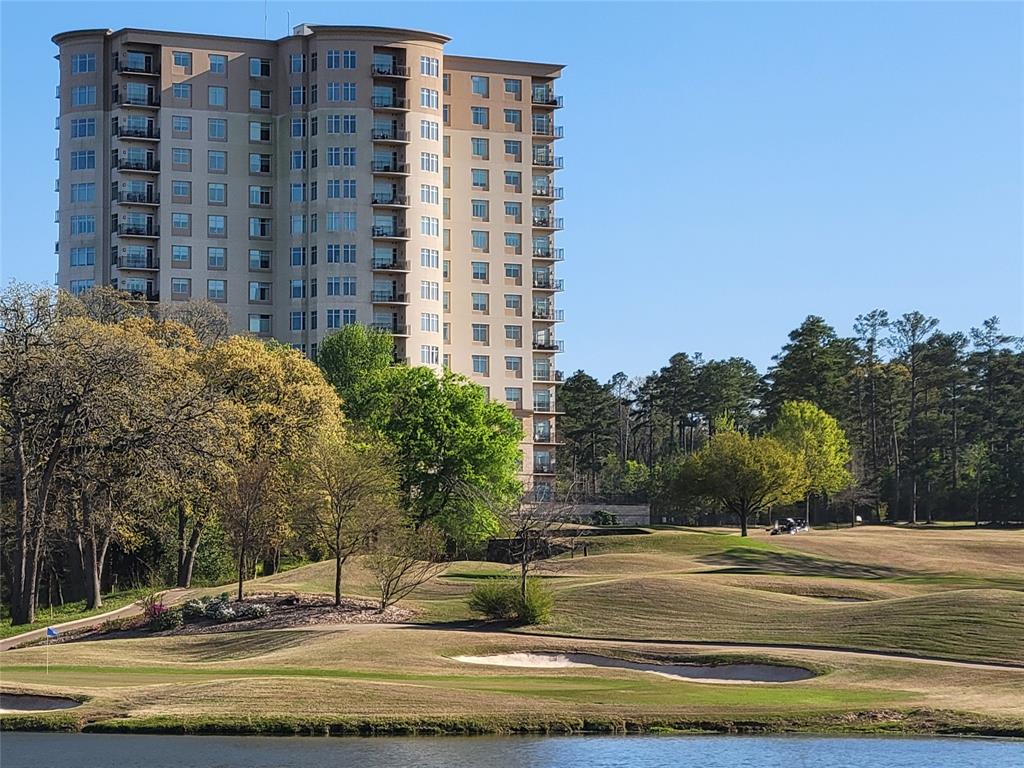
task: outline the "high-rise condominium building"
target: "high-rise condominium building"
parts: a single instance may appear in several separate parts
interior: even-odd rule
[[[236,331],[280,339],[315,357],[320,339],[349,322],[387,329],[396,337],[396,357],[414,365],[447,366],[486,387],[491,398],[506,402],[524,422],[523,475],[539,497],[551,492],[555,462],[558,324],[556,264],[563,256],[554,239],[563,222],[554,213],[563,191],[554,181],[563,159],[556,154],[559,65],[444,55],[444,35],[400,29],[301,25],[282,40],[264,40],[131,29],[70,31],[53,37],[59,48],[59,285],[75,293],[96,285],[114,285],[145,301],[167,303],[206,299],[224,305]]]

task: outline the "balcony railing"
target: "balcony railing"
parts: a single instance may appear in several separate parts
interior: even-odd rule
[[[534,370],[533,377],[533,381],[538,382],[562,382],[564,379],[564,373],[560,370],[552,369]]]
[[[554,402],[549,400],[550,401],[534,401],[534,405],[533,410],[538,413],[543,413],[554,414],[558,413],[555,406]]]
[[[385,173],[406,174],[410,174],[410,164],[387,160],[373,160],[371,163],[372,172],[377,173]]]
[[[547,247],[548,248],[533,248],[533,258],[538,259],[546,259],[556,261],[560,261],[564,259],[564,249]]]
[[[375,330],[387,332],[397,336],[408,336],[411,328],[407,325],[400,325],[396,323],[382,323],[374,322],[371,327]]]
[[[154,287],[148,287],[145,291],[135,290],[127,290],[133,300],[139,301],[158,302],[160,297],[159,289]]]
[[[560,322],[564,320],[564,310],[551,308],[543,309],[534,308],[532,314],[534,320],[545,320],[555,322]]]
[[[114,93],[113,103],[130,106],[159,107],[160,103],[160,98],[158,94],[152,93],[143,97],[131,96],[125,93]]]
[[[372,269],[384,271],[409,271],[409,261],[395,258],[387,259],[373,258],[372,263]]]
[[[534,226],[532,227],[559,230],[564,229],[564,221],[561,217],[539,216],[534,216],[532,220]]]
[[[535,432],[533,436],[533,443],[556,445],[560,443],[556,437],[554,430],[546,430],[548,431]]]
[[[374,64],[372,70],[373,76],[388,77],[393,77],[408,78],[410,75],[410,67],[396,64],[388,65]]]
[[[563,105],[563,96],[557,96],[552,92],[532,92],[531,99],[532,104],[543,106],[560,107]]]
[[[534,468],[534,474],[553,475],[555,474],[555,462],[539,462],[535,461],[533,466]]]
[[[140,160],[135,160],[123,157],[119,157],[115,162],[115,168],[119,170],[151,171],[154,172],[159,171],[159,161],[154,159]]]
[[[564,343],[562,340],[558,340],[551,338],[543,338],[539,339],[534,339],[532,345],[534,350],[560,352],[564,351]]]
[[[159,139],[159,129],[154,126],[149,126],[145,128],[119,125],[114,133],[121,138],[132,138],[155,139]]]
[[[563,199],[563,188],[550,186],[534,186],[532,190],[532,196],[537,197],[550,198],[558,200]]]
[[[117,229],[117,234],[121,236],[154,237],[159,237],[159,226],[151,224],[144,225],[124,224],[118,224]]]
[[[381,226],[373,226],[371,229],[371,235],[373,238],[392,239],[408,239],[410,236],[410,230],[407,228]]]
[[[372,141],[401,142],[406,143],[410,141],[411,136],[409,131],[393,129],[381,129],[375,128],[372,132]]]
[[[388,109],[409,110],[409,100],[404,97],[373,96],[371,99],[371,104],[374,109]]]
[[[117,70],[123,73],[134,74],[159,75],[159,72],[152,62],[141,65],[132,65],[125,61],[118,61]]]
[[[538,137],[559,138],[563,138],[564,132],[563,126],[549,125],[532,125],[532,135]]]
[[[122,190],[116,193],[115,199],[117,203],[128,204],[159,205],[160,200],[159,193],[153,192],[134,192]]]
[[[562,156],[546,155],[533,155],[533,165],[535,166],[559,169],[564,168],[564,160]]]
[[[154,255],[144,256],[119,255],[117,259],[116,264],[119,269],[130,270],[159,270],[159,257]]]
[[[559,291],[563,290],[564,282],[562,279],[558,279],[547,277],[534,276],[532,283],[533,288],[545,290],[550,290]]]
[[[409,197],[406,195],[401,195],[386,193],[373,193],[371,200],[372,205],[382,206],[409,207]]]
[[[391,291],[372,290],[371,293],[371,301],[374,303],[379,303],[402,304],[409,303],[409,293],[399,293]]]

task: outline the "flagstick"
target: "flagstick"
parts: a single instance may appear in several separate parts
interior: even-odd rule
[[[46,675],[48,675],[49,659],[49,635],[47,631],[47,635],[45,643],[46,649]]]

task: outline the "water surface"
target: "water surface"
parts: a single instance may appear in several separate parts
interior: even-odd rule
[[[507,768],[560,768],[579,766],[591,768],[875,768],[1020,768],[1024,763],[1024,743],[975,739],[903,738],[693,736],[479,737],[454,737],[304,738],[4,733],[0,737],[0,763],[5,768],[245,768],[467,768],[486,765]]]

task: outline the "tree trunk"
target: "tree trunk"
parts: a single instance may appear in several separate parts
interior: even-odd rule
[[[176,586],[182,588],[190,588],[194,566],[201,537],[202,527],[201,523],[195,523],[187,543],[179,551],[179,558],[177,572]]]
[[[741,537],[748,537],[748,530],[747,517],[748,513],[746,511],[738,513],[740,522],[741,532]]]
[[[85,562],[86,607],[91,610],[102,606],[102,594],[100,576],[101,562],[96,540],[94,535],[86,535],[83,549]]]
[[[340,541],[340,536],[336,543],[334,597],[334,602],[335,606],[341,606],[342,594],[342,574],[343,560],[341,554]]]
[[[237,574],[238,578],[237,589],[237,601],[241,602],[243,598],[243,586],[245,574],[245,559],[246,547],[244,541],[240,547],[237,565]]]

